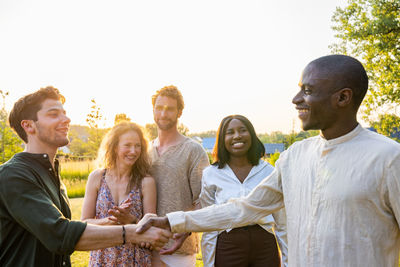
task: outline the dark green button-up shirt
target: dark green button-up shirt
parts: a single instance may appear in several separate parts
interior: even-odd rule
[[[11,159],[0,167],[0,266],[45,266],[70,266],[70,255],[84,230],[87,224],[79,221],[71,221],[71,213],[65,187],[61,182],[58,172],[58,161],[55,162],[55,171],[52,167],[47,154],[35,154],[23,152],[17,154]]]

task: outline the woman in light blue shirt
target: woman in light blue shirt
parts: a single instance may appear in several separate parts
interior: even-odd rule
[[[217,140],[213,150],[214,163],[203,171],[202,188],[200,199],[202,207],[224,203],[231,198],[237,198],[245,196],[266,177],[272,172],[273,167],[261,159],[265,153],[265,147],[258,138],[252,124],[246,117],[239,115],[229,115],[222,120],[217,133]],[[202,239],[202,250],[204,266],[208,267],[213,266],[218,267],[225,266],[236,267],[259,266],[266,266],[276,267],[280,266],[280,259],[275,237],[274,230],[282,253],[282,264],[286,265],[287,248],[286,235],[286,221],[285,210],[283,209],[271,215],[266,216],[256,224],[233,229],[228,229],[221,232],[204,232]]]

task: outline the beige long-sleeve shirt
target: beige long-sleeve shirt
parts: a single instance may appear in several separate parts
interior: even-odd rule
[[[162,216],[170,212],[182,210],[186,211],[194,209],[199,200],[199,196],[201,189],[201,179],[203,169],[209,165],[208,155],[200,144],[189,138],[185,137],[183,141],[173,146],[168,147],[160,156],[157,151],[158,139],[154,140],[150,148],[150,156],[152,160],[151,175],[156,179],[157,193],[157,215]],[[182,246],[177,252],[187,254],[193,254],[198,252],[198,238],[196,234],[192,234],[187,238]]]
[[[352,132],[335,139],[327,140],[320,136],[313,137],[294,144],[281,155],[272,174],[261,182],[247,197],[233,200],[226,204],[213,206],[200,210],[186,213],[176,212],[167,215],[174,232],[222,230],[227,227],[239,227],[253,222],[285,205],[287,215],[288,261],[289,266],[318,266],[331,267],[375,266],[393,267],[398,266],[398,258],[400,246],[400,234],[398,221],[400,220],[400,144],[383,136],[357,126]]]

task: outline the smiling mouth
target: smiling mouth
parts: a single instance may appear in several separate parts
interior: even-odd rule
[[[242,148],[244,146],[244,142],[236,142],[238,143],[233,143],[232,146],[234,148]]]
[[[58,129],[57,130],[57,131],[62,133],[67,134],[69,130],[68,128],[60,128]]]
[[[135,161],[138,159],[135,157],[126,157],[126,161],[127,160],[131,162]]]
[[[310,109],[307,107],[302,107],[299,106],[295,108],[300,112],[306,112]]]
[[[309,108],[303,108],[297,107],[299,108],[295,108],[298,110],[299,116],[303,116],[309,113]]]

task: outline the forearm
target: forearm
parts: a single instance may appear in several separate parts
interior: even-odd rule
[[[186,212],[176,212],[167,214],[170,225],[173,232],[186,232],[190,231],[194,232],[215,231],[224,230],[230,228],[235,228],[247,225],[252,223],[256,223],[259,219],[280,209],[284,205],[279,173],[275,170],[269,177],[265,179],[244,198],[232,199],[227,203],[220,205],[214,205],[198,210]]]
[[[279,209],[283,206],[281,195],[278,193],[270,193],[271,198],[270,201],[265,203],[267,205],[262,205],[262,200],[259,204],[247,199],[236,199],[222,205],[215,205],[194,211],[186,212],[175,212],[167,214],[170,225],[173,232],[192,232],[215,231],[244,226],[256,222],[261,218]]]
[[[115,246],[123,244],[122,226],[101,226],[88,223],[86,228],[76,245],[74,250],[94,250],[106,248]],[[126,230],[130,226],[125,226]]]
[[[88,224],[85,230],[81,236],[75,247],[75,250],[95,250],[124,244],[124,237],[123,230],[125,227],[125,243],[133,243],[137,244],[146,243],[150,243],[155,249],[159,249],[167,242],[171,235],[169,231],[153,227],[149,228],[146,232],[140,234],[136,233],[137,225],[132,225],[132,224],[121,226],[101,226]]]
[[[112,221],[108,219],[110,218],[108,217],[100,219],[98,219],[90,218],[82,220],[83,221],[87,222],[88,224],[101,225],[116,225],[118,224]]]

